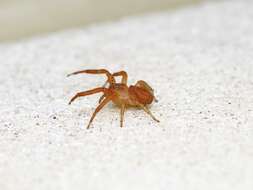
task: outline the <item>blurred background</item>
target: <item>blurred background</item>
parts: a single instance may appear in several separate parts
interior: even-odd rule
[[[200,0],[105,0],[38,0],[0,0],[0,42],[7,42],[34,36],[39,34],[43,34],[60,30],[82,26],[98,22],[114,20],[125,16],[159,11],[160,10],[173,9],[202,1]]]

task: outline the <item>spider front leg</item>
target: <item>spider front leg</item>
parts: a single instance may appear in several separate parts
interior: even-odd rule
[[[121,83],[126,84],[127,84],[128,75],[127,74],[125,71],[121,71],[111,74],[115,77],[116,76],[122,76]]]
[[[89,129],[92,122],[98,112],[110,101],[111,101],[111,97],[109,96],[110,97],[106,97],[98,106],[95,110],[91,118],[87,127],[87,129]]]
[[[101,92],[104,92],[105,93],[107,89],[105,88],[99,87],[101,88],[97,88],[90,90],[86,91],[77,93],[74,97],[72,97],[69,103],[70,105],[76,98],[89,95]]]
[[[142,105],[139,105],[144,111],[152,117],[152,119],[156,121],[157,122],[161,122],[159,120],[155,118],[155,117],[151,112],[146,106],[141,104]]]
[[[102,101],[106,96],[104,93],[99,99],[99,101],[97,102],[101,103]]]
[[[92,74],[106,74],[107,78],[107,81],[111,84],[115,83],[115,80],[111,73],[105,69],[90,69],[92,70],[88,69],[90,70],[83,70],[77,71],[67,75],[67,77],[74,75],[83,73]]]
[[[127,74],[125,71],[118,71],[120,72],[116,72],[112,74],[113,77],[120,76],[122,76],[121,83],[123,84],[127,84],[128,75]],[[103,86],[104,88],[108,82],[108,79]]]

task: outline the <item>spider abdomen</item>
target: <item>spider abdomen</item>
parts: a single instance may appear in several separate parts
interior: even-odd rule
[[[148,90],[135,86],[130,86],[129,89],[129,94],[130,92],[131,96],[135,96],[134,97],[138,102],[139,103],[144,105],[149,104],[151,104],[154,98],[153,94],[151,94]]]

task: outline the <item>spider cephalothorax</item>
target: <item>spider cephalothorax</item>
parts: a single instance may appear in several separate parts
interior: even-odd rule
[[[120,107],[121,111],[120,113],[121,117],[120,122],[123,128],[123,122],[124,114],[126,107],[139,107],[143,109],[147,113],[156,121],[159,122],[152,114],[147,107],[147,105],[152,103],[155,99],[153,90],[145,81],[141,80],[134,85],[127,86],[127,73],[124,71],[117,72],[112,74],[108,71],[104,69],[100,69],[98,70],[84,70],[75,72],[68,75],[69,76],[82,73],[97,74],[106,74],[107,80],[104,86],[90,90],[78,93],[70,100],[69,104],[71,104],[76,98],[102,92],[103,94],[99,100],[99,104],[92,116],[87,127],[88,130],[92,122],[96,115],[107,103],[111,101]],[[115,76],[122,76],[121,83],[116,83]],[[106,83],[109,83],[109,87],[105,89]]]

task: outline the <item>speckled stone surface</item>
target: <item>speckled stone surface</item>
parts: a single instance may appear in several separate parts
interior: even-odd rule
[[[105,189],[117,190],[186,189],[196,190],[211,189],[241,189],[248,190],[253,189],[253,35],[253,1],[209,2],[172,12],[166,12],[123,19],[119,21],[91,26],[87,28],[66,31],[11,44],[0,44],[0,190],[21,190],[90,189],[94,190]],[[104,76],[82,75],[66,78],[66,74],[81,69],[93,68],[106,68],[113,72],[124,69],[129,73],[129,85],[140,79],[147,81],[154,88],[159,101],[151,106],[151,110],[162,122],[156,123],[141,110],[129,109],[125,114],[125,128],[119,128],[119,109],[111,103],[97,115],[90,130],[85,128],[98,100],[99,95],[79,99],[70,106],[66,104],[76,92],[100,86],[105,80]]]

